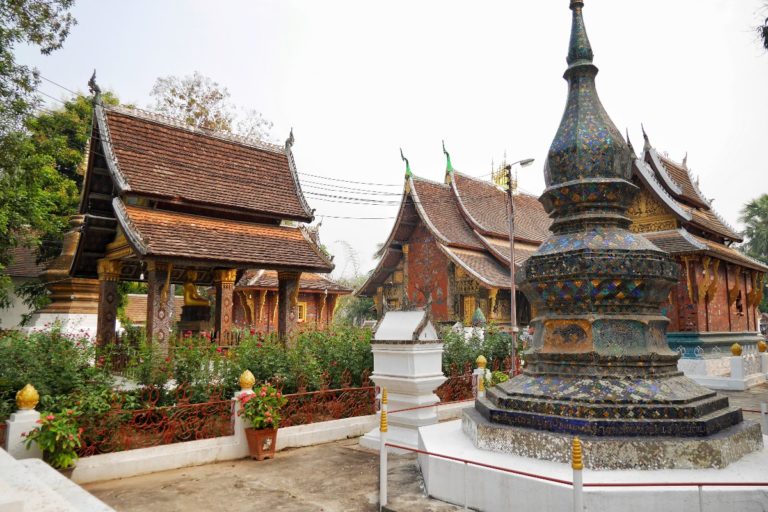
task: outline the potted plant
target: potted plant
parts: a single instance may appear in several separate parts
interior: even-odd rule
[[[251,457],[257,460],[263,460],[267,458],[274,458],[276,443],[277,431],[280,419],[280,409],[287,403],[287,399],[282,396],[281,392],[268,384],[264,384],[250,393],[243,393],[238,397],[239,404],[238,415],[242,416],[250,425],[245,431]]]
[[[40,449],[43,454],[43,460],[53,467],[63,472],[73,469],[78,457],[77,450],[81,445],[80,435],[83,429],[78,427],[77,418],[80,414],[76,409],[69,409],[63,412],[56,414],[50,412],[41,414],[41,418],[37,421],[38,427],[26,434],[25,444],[28,450],[34,442]]]

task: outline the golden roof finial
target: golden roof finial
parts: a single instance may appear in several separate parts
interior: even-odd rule
[[[583,470],[583,460],[582,443],[578,437],[574,437],[572,441],[572,469],[577,470]]]
[[[485,369],[487,366],[487,360],[483,355],[479,355],[476,360],[477,367],[481,369]]]
[[[387,390],[386,388],[382,388],[381,391],[381,402],[382,404],[386,404],[388,403],[388,399]]]
[[[33,410],[39,402],[40,397],[38,391],[30,384],[26,384],[22,389],[17,392],[16,397],[16,403],[19,410]]]
[[[761,353],[767,352],[765,351],[768,349],[768,345],[765,341],[761,340],[757,343],[758,350]]]
[[[734,343],[730,348],[731,352],[733,356],[741,356],[742,354],[742,348],[740,344],[738,343]]]
[[[256,380],[254,374],[250,370],[246,369],[239,377],[239,384],[241,388],[241,391],[248,391],[252,390],[252,389],[255,384]]]

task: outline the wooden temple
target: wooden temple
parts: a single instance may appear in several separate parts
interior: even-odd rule
[[[705,356],[714,350],[726,354],[733,343],[753,345],[759,340],[759,307],[762,297],[767,266],[735,249],[731,244],[743,242],[741,235],[724,221],[701,191],[687,164],[687,155],[680,164],[658,152],[652,145],[644,130],[644,146],[642,152],[633,165],[633,182],[641,189],[627,213],[632,220],[630,231],[641,233],[656,246],[672,255],[681,266],[681,278],[662,305],[662,311],[670,320],[667,337],[673,349],[685,350],[689,357],[700,347]]]
[[[283,337],[297,322],[297,296],[299,280],[303,272],[330,272],[334,266],[302,229],[284,224],[312,222],[314,216],[302,194],[291,149],[293,135],[281,146],[191,127],[167,117],[138,110],[102,105],[96,88],[92,134],[80,208],[84,221],[70,272],[73,277],[99,279],[97,343],[104,344],[114,340],[118,281],[140,281],[148,284],[146,337],[166,345],[171,334],[174,285],[184,285],[185,304],[182,319],[186,326],[203,325],[210,320],[218,343],[226,343],[232,330],[235,282],[247,269],[260,268],[277,272],[277,330]],[[215,314],[211,321],[209,301],[198,294],[196,286],[215,286]]]
[[[260,269],[246,271],[236,284],[234,296],[234,321],[236,326],[265,333],[277,330],[279,298],[279,289],[278,272]],[[333,322],[334,315],[340,296],[351,294],[352,290],[337,283],[324,275],[313,273],[303,273],[300,278],[297,299],[297,323],[299,327],[325,328]]]
[[[507,206],[507,193],[502,186],[464,174],[454,169],[446,152],[448,162],[443,184],[414,176],[407,163],[403,197],[395,224],[380,253],[380,262],[357,293],[374,298],[379,319],[385,310],[395,310],[410,306],[424,307],[431,296],[431,309],[434,321],[444,323],[461,321],[468,326],[478,307],[487,319],[501,325],[510,324],[510,245]],[[550,220],[535,196],[515,192],[513,196],[515,215],[515,262],[518,267],[548,237]],[[518,324],[526,325],[531,317],[530,306],[524,294],[517,292]]]

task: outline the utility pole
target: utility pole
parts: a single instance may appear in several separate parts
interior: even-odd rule
[[[533,163],[534,159],[524,159],[508,165],[504,168],[507,172],[507,196],[508,209],[507,207],[510,247],[510,324],[512,336],[512,347],[511,351],[512,361],[512,368],[511,373],[514,377],[516,373],[517,349],[517,344],[519,328],[517,324],[516,290],[515,277],[515,251],[514,236],[515,232],[514,221],[514,212],[512,182],[512,166],[518,164],[524,167]]]

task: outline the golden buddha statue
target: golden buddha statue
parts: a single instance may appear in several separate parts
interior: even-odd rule
[[[197,273],[194,271],[187,271],[186,276],[187,279],[183,286],[184,296],[184,306],[210,306],[210,303],[208,299],[200,295],[194,282],[197,277]]]

